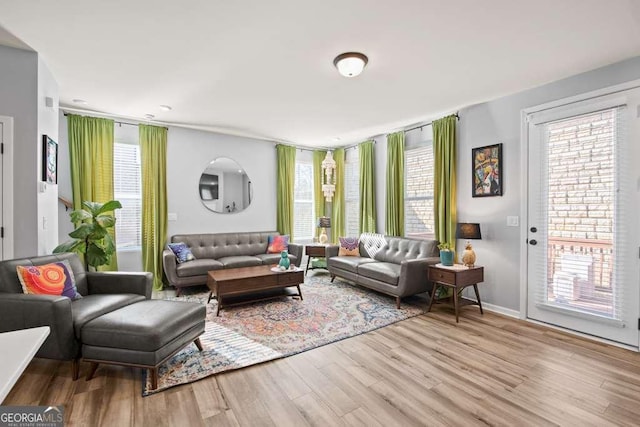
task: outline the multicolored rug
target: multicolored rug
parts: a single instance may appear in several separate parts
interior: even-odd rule
[[[395,309],[395,298],[379,294],[339,280],[330,283],[328,275],[306,276],[305,282],[301,287],[304,300],[284,298],[225,308],[215,317],[216,304],[214,299],[207,307],[206,331],[200,338],[205,351],[199,352],[194,345],[190,345],[178,353],[159,369],[158,389],[150,390],[150,378],[146,377],[143,383],[143,397],[171,387],[195,381],[218,373],[288,356],[377,329],[424,313],[427,305],[424,298],[416,297],[403,299],[402,309]],[[194,293],[171,299],[196,302],[206,304],[208,293],[205,288],[197,288]]]

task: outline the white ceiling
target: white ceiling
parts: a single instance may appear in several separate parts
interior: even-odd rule
[[[256,0],[234,1],[212,0],[111,0],[0,0],[0,25],[40,53],[60,84],[60,105],[73,107],[72,98],[83,98],[90,103],[83,108],[130,117],[153,113],[158,121],[309,146],[343,145],[455,112],[458,108],[543,84],[640,54],[640,0],[399,0],[395,1],[339,0]],[[340,76],[331,63],[336,55],[346,51],[360,51],[369,56],[369,64],[361,76],[350,79]],[[173,106],[171,113],[158,110],[160,103]]]

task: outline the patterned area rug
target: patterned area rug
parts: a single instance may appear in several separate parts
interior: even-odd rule
[[[195,381],[214,374],[288,356],[377,329],[402,320],[424,313],[427,306],[426,299],[415,297],[403,299],[402,309],[395,309],[395,299],[336,279],[332,284],[327,275],[306,276],[305,282],[301,287],[304,300],[283,298],[226,308],[220,311],[220,316],[215,316],[216,304],[214,299],[207,307],[206,332],[200,337],[204,348],[200,353],[194,345],[190,345],[178,353],[160,368],[157,390],[150,390],[151,381],[144,369],[143,396],[159,392],[171,387]],[[206,304],[208,293],[205,288],[196,288],[192,294],[170,299]]]

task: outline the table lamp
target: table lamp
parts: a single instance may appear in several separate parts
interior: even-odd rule
[[[326,244],[328,240],[328,237],[326,233],[326,228],[330,228],[331,226],[331,220],[329,217],[323,216],[318,219],[318,223],[317,227],[321,228],[321,231],[318,240],[320,244]]]
[[[472,239],[481,239],[481,234],[480,225],[477,223],[458,223],[456,230],[456,238],[461,239],[467,239],[464,252],[462,256],[462,261],[465,266],[470,267],[474,267],[476,259],[476,255],[469,240]]]

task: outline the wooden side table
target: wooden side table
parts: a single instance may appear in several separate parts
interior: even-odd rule
[[[438,264],[435,266],[430,266],[428,270],[428,279],[434,283],[429,305],[427,312],[431,310],[437,291],[438,287],[453,288],[453,301],[456,317],[456,322],[459,323],[459,307],[462,305],[477,304],[480,309],[480,313],[483,314],[482,306],[477,284],[484,281],[483,275],[484,273],[483,267],[473,267],[469,268],[459,265],[449,267]],[[473,286],[477,300],[477,302],[463,297],[459,297],[459,293],[468,286]]]
[[[306,267],[305,272],[305,276],[309,269],[322,268],[320,267],[309,267],[309,264],[312,257],[321,258],[326,258],[326,245],[322,244],[309,244],[305,246],[305,252],[308,258]]]

